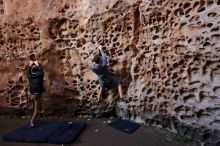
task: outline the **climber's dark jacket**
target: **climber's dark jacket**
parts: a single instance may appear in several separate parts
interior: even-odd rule
[[[29,92],[32,94],[41,94],[44,90],[43,84],[43,80],[44,74],[43,69],[41,65],[38,66],[39,70],[37,73],[32,73],[31,68],[29,65],[26,69],[26,72],[29,83]]]

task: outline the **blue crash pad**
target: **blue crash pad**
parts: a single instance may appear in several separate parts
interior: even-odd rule
[[[85,123],[83,122],[79,122],[59,121],[55,121],[51,122],[45,121],[39,121],[35,123],[35,127],[31,128],[30,129],[29,124],[24,126],[9,133],[3,136],[3,139],[7,141],[25,142],[40,143],[60,143],[64,144],[68,143],[72,143],[82,131],[85,126]],[[53,138],[56,137],[59,136],[59,139]],[[53,139],[55,140],[50,140]]]
[[[76,138],[80,135],[81,131],[85,128],[85,123],[81,122],[67,122],[63,124],[61,128],[60,128],[52,135],[48,138],[48,142],[50,143],[63,144],[69,144],[76,140]]]
[[[135,123],[128,121],[119,119],[117,120],[116,120],[108,124],[110,126],[125,133],[130,134],[131,134],[137,130],[140,126],[140,124]]]

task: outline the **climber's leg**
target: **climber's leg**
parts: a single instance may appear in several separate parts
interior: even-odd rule
[[[123,94],[121,84],[118,84],[118,90],[120,98],[123,98]]]
[[[100,89],[98,95],[98,102],[99,102],[103,92],[103,87],[100,87]]]

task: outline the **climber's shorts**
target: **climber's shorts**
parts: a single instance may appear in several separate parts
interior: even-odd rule
[[[101,87],[104,88],[113,88],[117,86],[118,86],[119,83],[118,82],[117,78],[115,76],[111,75],[109,75],[107,79],[100,79],[99,82]]]

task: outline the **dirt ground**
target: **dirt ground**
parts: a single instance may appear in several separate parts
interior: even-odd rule
[[[108,119],[79,119],[86,122],[87,126],[83,132],[80,136],[77,141],[70,145],[64,145],[67,146],[200,146],[199,143],[181,136],[173,134],[166,130],[161,128],[154,127],[143,125],[134,133],[130,135],[126,134],[107,126],[108,122],[115,120],[110,118]],[[55,144],[21,143],[9,142],[3,141],[2,136],[7,133],[23,125],[29,123],[27,118],[22,119],[20,118],[0,118],[0,146],[56,146]],[[59,118],[47,119],[40,119],[43,120],[63,120]],[[69,119],[62,119],[65,120],[71,120]]]

